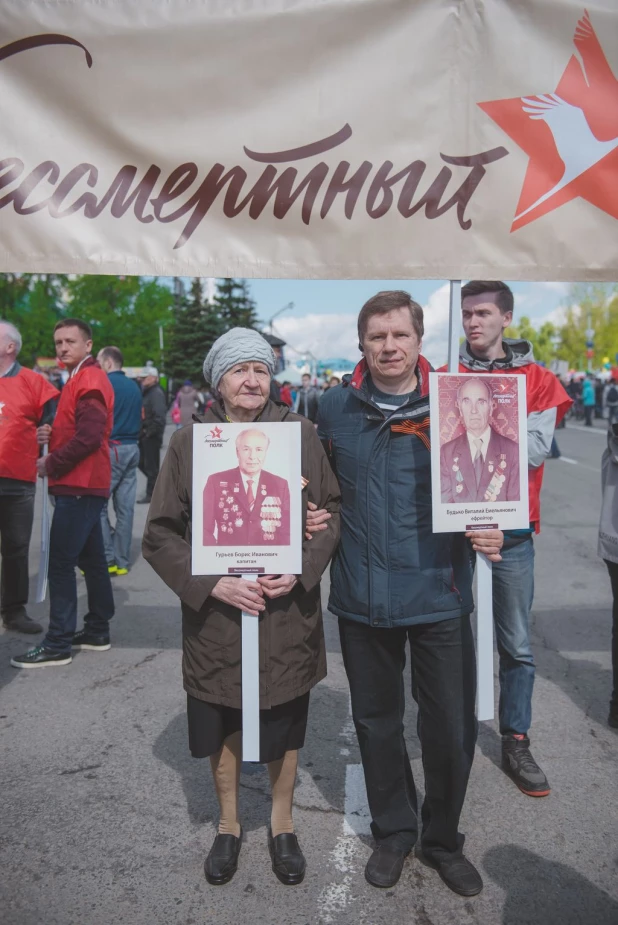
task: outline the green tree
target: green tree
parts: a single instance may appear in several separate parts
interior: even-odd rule
[[[256,310],[256,305],[250,294],[248,283],[244,279],[225,278],[218,280],[215,298],[215,310],[221,319],[224,331],[236,327],[256,328],[258,321]]]
[[[569,298],[571,305],[567,310],[565,320],[559,331],[560,339],[557,356],[568,361],[571,367],[581,369],[597,369],[601,367],[605,356],[615,365],[615,356],[618,351],[618,288],[605,285],[591,284],[579,284],[572,287]],[[593,359],[587,359],[587,329],[593,330]]]
[[[32,366],[38,356],[54,356],[53,329],[63,312],[67,276],[54,274],[2,274],[0,278],[0,318],[13,322],[22,334],[23,345],[20,357],[22,363],[27,366]]]
[[[197,277],[192,281],[188,295],[182,294],[173,310],[173,321],[169,329],[168,346],[166,352],[166,369],[177,382],[190,378],[197,387],[203,384],[203,361],[212,344],[224,329],[216,308],[205,302],[201,278]]]
[[[535,360],[549,366],[551,361],[556,355],[556,349],[554,345],[554,340],[557,335],[556,327],[550,322],[543,323],[539,329],[534,328],[528,317],[523,315],[518,325],[512,325],[506,329],[505,336],[509,338],[529,340],[532,344]]]
[[[161,360],[159,338],[159,327],[168,325],[172,319],[173,294],[168,286],[162,284],[156,279],[131,276],[86,275],[73,278],[67,285],[67,300],[66,313],[81,318],[92,325],[94,340],[94,353],[104,346],[115,345],[122,350],[127,366],[143,365],[147,359],[151,359],[158,365]]]

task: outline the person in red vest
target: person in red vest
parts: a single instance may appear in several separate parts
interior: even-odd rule
[[[104,651],[110,648],[109,623],[114,614],[114,602],[102,536],[101,513],[110,493],[111,472],[109,441],[113,420],[114,392],[107,376],[91,355],[93,341],[90,326],[82,320],[69,318],[58,322],[54,330],[55,352],[71,375],[61,393],[53,426],[43,425],[37,431],[39,443],[49,443],[49,455],[39,458],[36,466],[40,476],[48,475],[50,493],[55,496],[55,508],[51,527],[49,569],[50,614],[49,629],[41,644],[22,655],[11,659],[11,666],[25,668],[68,665],[72,659],[72,648]],[[77,601],[75,569],[78,565],[84,571],[88,597],[88,611],[84,619],[84,628],[76,633]]]
[[[28,616],[26,609],[29,585],[28,556],[33,520],[36,476],[36,462],[39,452],[36,434],[37,425],[52,417],[52,406],[59,393],[43,376],[21,366],[17,359],[22,343],[20,332],[10,322],[0,321],[0,608],[2,623],[6,629],[29,634],[42,633],[43,627]]]
[[[514,305],[513,293],[503,281],[470,281],[462,289],[462,318],[466,341],[461,349],[459,371],[466,373],[523,374],[526,378],[530,517],[528,529],[505,531],[501,562],[493,564],[493,610],[499,656],[500,699],[499,704],[499,724],[502,741],[502,767],[523,793],[537,798],[548,795],[551,789],[545,774],[530,753],[531,702],[535,673],[535,665],[529,637],[529,616],[533,601],[534,579],[534,557],[533,534],[540,529],[540,495],[545,460],[550,451],[555,428],[573,403],[555,375],[535,362],[531,345],[528,341],[505,339],[502,334],[512,322]]]

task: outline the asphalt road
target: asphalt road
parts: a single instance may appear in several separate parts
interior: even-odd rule
[[[308,875],[301,887],[283,888],[271,873],[266,843],[269,804],[267,775],[261,766],[244,766],[240,801],[246,836],[236,877],[225,887],[208,887],[201,868],[214,835],[217,810],[208,764],[189,758],[180,675],[180,619],[176,600],[138,554],[146,510],[137,506],[132,570],[127,578],[115,580],[116,615],[110,652],[78,654],[68,668],[21,672],[9,666],[9,655],[26,650],[30,640],[0,630],[0,727],[2,740],[0,839],[0,921],[5,925],[245,925],[411,925],[616,925],[618,921],[618,734],[606,726],[610,681],[610,597],[608,577],[595,553],[603,431],[569,428],[557,434],[564,458],[548,462],[543,501],[543,531],[537,541],[537,583],[533,630],[538,669],[534,698],[533,752],[551,780],[552,795],[539,801],[523,796],[499,769],[500,743],[494,722],[483,722],[462,822],[468,856],[481,868],[485,883],[483,894],[469,901],[453,895],[418,857],[408,859],[398,886],[381,892],[365,883],[363,869],[371,849],[363,784],[334,619],[326,615],[329,675],[312,696],[307,744],[301,754],[294,820],[308,863]],[[406,727],[409,748],[419,791],[423,781],[413,708],[409,706]],[[31,614],[45,620],[46,606],[32,606]],[[79,579],[80,613],[85,607],[83,580]],[[31,571],[36,579],[35,543]]]

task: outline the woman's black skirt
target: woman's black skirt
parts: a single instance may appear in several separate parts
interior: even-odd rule
[[[282,758],[286,751],[303,748],[308,714],[309,692],[297,698],[267,710],[260,710],[260,763],[268,763]],[[199,700],[188,694],[187,705],[189,745],[192,756],[196,758],[205,758],[219,751],[227,737],[242,729],[242,710]]]

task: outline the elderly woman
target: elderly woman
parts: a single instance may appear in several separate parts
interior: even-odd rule
[[[320,578],[334,552],[339,536],[339,488],[311,421],[268,399],[276,357],[259,332],[235,327],[214,343],[204,362],[204,376],[220,396],[202,418],[206,423],[301,422],[303,523],[310,503],[331,513],[325,529],[304,540],[301,575],[268,575],[249,582],[239,577],[193,576],[191,572],[192,468],[193,426],[184,427],[173,434],[152,498],[143,543],[144,557],[181,600],[183,635],[183,675],[188,704],[189,747],[194,758],[209,757],[220,809],[219,831],[204,865],[208,883],[225,884],[236,872],[242,836],[238,805],[241,758],[241,610],[260,616],[260,760],[267,764],[272,789],[272,809],[268,839],[273,869],[280,882],[290,885],[302,882],[306,864],[293,829],[292,806],[298,751],[304,743],[310,690],[327,674],[320,597]]]

